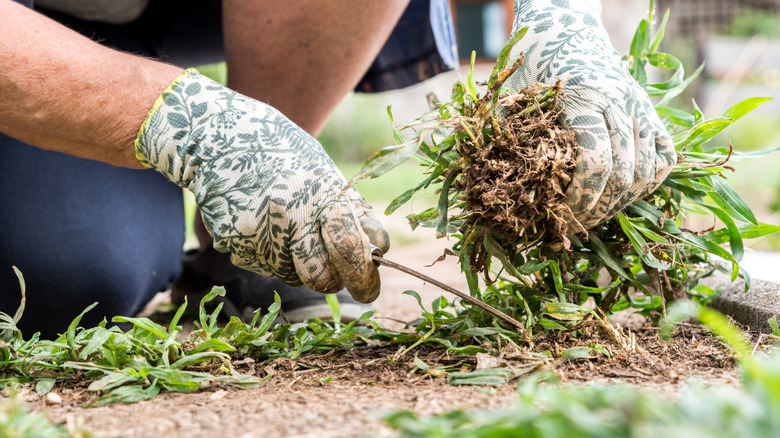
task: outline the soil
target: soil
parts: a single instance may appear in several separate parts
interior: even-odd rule
[[[392,433],[379,419],[381,412],[393,409],[410,409],[423,414],[433,414],[456,408],[492,409],[511,404],[516,396],[516,381],[495,388],[492,395],[476,387],[448,385],[446,378],[415,372],[413,353],[393,360],[398,351],[396,346],[361,346],[348,351],[336,351],[323,356],[308,356],[297,360],[279,359],[269,364],[256,364],[248,360],[239,365],[241,370],[252,369],[259,376],[272,375],[267,384],[258,389],[246,390],[218,384],[187,394],[164,392],[154,399],[134,404],[92,408],[83,407],[95,398],[82,387],[54,387],[62,402],[54,404],[38,399],[33,391],[24,396],[37,410],[44,410],[52,421],[73,427],[79,425],[96,437],[342,437],[388,436]],[[733,355],[703,328],[695,324],[681,324],[671,343],[659,343],[656,328],[644,326],[636,315],[623,315],[622,323],[635,326],[636,343],[647,352],[626,353],[597,331],[588,339],[559,339],[536,345],[535,350],[554,349],[599,342],[612,352],[611,360],[603,356],[570,362],[541,360],[530,362],[524,358],[527,352],[507,353],[497,364],[520,370],[532,367],[553,369],[564,382],[625,382],[674,394],[693,376],[712,384],[739,385],[738,371]],[[415,318],[420,314],[415,299],[400,293],[408,288],[418,291],[426,304],[443,293],[432,286],[391,270],[383,270],[383,294],[375,304],[378,320],[389,327]],[[420,270],[461,290],[467,290],[454,257],[425,268],[443,252],[446,242],[431,242],[431,230],[419,230],[405,239],[409,244],[389,252],[388,257]],[[416,350],[418,357],[431,366],[475,363],[475,357],[448,357],[440,350],[421,348]],[[403,225],[390,222],[391,236],[396,232],[394,225],[404,230]]]

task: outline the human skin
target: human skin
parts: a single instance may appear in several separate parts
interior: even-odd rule
[[[338,104],[358,83],[381,49],[407,5],[409,0],[393,0],[325,1],[319,0],[269,1],[223,0],[224,34],[229,87],[273,106],[315,137],[319,133]]]
[[[0,0],[0,107],[0,132],[38,147],[130,168],[143,168],[135,157],[133,143],[150,108],[163,89],[181,72],[181,68],[104,47],[29,9],[8,0]],[[224,0],[224,10],[226,55],[229,67],[229,87],[276,107],[305,130],[316,135],[339,102],[357,83],[381,48],[409,0],[381,1],[341,2],[323,2],[316,0],[299,0],[295,2]]]
[[[143,168],[135,157],[133,143],[140,127],[150,108],[162,90],[180,73],[181,68],[106,48],[27,8],[8,0],[0,0],[0,115],[0,132],[38,147],[129,168]]]

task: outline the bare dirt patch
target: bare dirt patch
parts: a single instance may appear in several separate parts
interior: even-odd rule
[[[58,390],[64,400],[63,404],[45,406],[50,418],[57,422],[81,422],[98,437],[210,436],[267,437],[325,436],[354,437],[390,434],[378,418],[379,413],[392,409],[409,409],[425,414],[433,414],[456,408],[495,408],[512,403],[515,396],[515,384],[498,387],[494,395],[489,395],[474,387],[449,385],[446,378],[415,372],[412,354],[395,359],[396,346],[365,346],[321,356],[310,356],[297,360],[279,359],[269,364],[248,364],[258,376],[273,375],[268,383],[260,389],[243,390],[223,385],[213,385],[198,393],[190,394],[164,393],[152,400],[135,404],[93,408],[83,406],[95,398],[80,386]],[[702,327],[692,324],[682,326],[672,343],[658,343],[656,330],[643,330],[638,342],[648,354],[615,352],[612,360],[605,357],[569,362],[558,360],[541,363],[538,367],[554,370],[564,382],[626,382],[672,394],[684,386],[686,380],[694,375],[712,384],[738,384],[738,374],[733,356]],[[448,356],[440,350],[422,348],[417,351],[418,357],[430,365],[475,365],[474,356]],[[609,347],[609,341],[596,334],[592,338],[562,341],[556,345],[539,343],[537,349],[563,347],[579,343],[602,342]],[[517,357],[509,355],[501,359],[501,365],[520,368],[529,366],[519,351]]]

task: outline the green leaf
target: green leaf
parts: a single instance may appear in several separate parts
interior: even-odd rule
[[[229,356],[227,354],[220,352],[198,352],[200,353],[190,354],[181,358],[169,366],[173,369],[182,369],[189,366],[199,363],[205,362],[214,359],[229,360]]]
[[[739,230],[734,222],[728,214],[720,208],[704,203],[696,203],[699,205],[711,211],[726,227],[728,232],[730,249],[734,260],[738,262],[741,261],[744,253],[743,242]]]
[[[234,347],[224,341],[217,339],[209,339],[197,345],[197,347],[193,350],[196,352],[202,352],[207,350],[220,351],[235,351]]]
[[[489,232],[486,232],[483,239],[483,243],[485,250],[487,250],[490,255],[497,258],[502,264],[505,270],[511,275],[519,279],[523,278],[523,274],[516,268],[506,252],[496,241]]]
[[[166,339],[168,334],[165,328],[147,318],[135,318],[120,316],[116,316],[112,318],[112,322],[123,323],[130,323],[137,327],[145,330],[153,334],[161,339]]]
[[[550,274],[553,280],[555,290],[559,295],[561,302],[563,302],[566,300],[565,295],[561,294],[562,289],[563,285],[563,282],[559,266],[555,261],[550,260],[551,262],[549,265]]]
[[[205,329],[208,325],[207,316],[205,308],[206,303],[210,302],[218,297],[224,297],[226,293],[225,287],[219,286],[214,286],[201,300],[199,306],[199,321],[201,328]]]
[[[245,374],[235,373],[233,374],[219,376],[215,379],[219,382],[235,385],[247,389],[252,389],[261,387],[271,379],[274,375],[268,375],[262,379],[260,379],[255,376]]]
[[[768,323],[770,326],[772,330],[774,336],[779,337],[780,337],[780,327],[778,327],[777,317],[776,316],[772,316],[768,321]]]
[[[332,320],[336,323],[341,323],[341,312],[339,303],[338,299],[335,294],[328,294],[325,296],[330,312],[331,312]]]
[[[461,81],[456,81],[454,85],[453,84],[453,89],[451,95],[451,102],[457,102],[463,104],[463,99],[465,92],[465,87]]]
[[[465,276],[469,290],[470,295],[478,299],[482,299],[482,294],[479,285],[479,280],[477,274],[470,268],[469,262],[473,248],[473,245],[466,245],[459,258],[461,269]]]
[[[590,232],[588,238],[593,245],[594,252],[604,264],[622,276],[622,277],[629,278],[628,274],[624,270],[619,261],[615,259],[610,250],[594,232]]]
[[[528,30],[528,27],[523,27],[510,37],[510,38],[502,49],[498,57],[488,81],[488,87],[492,88],[495,84],[499,76],[506,68],[508,59],[511,53],[512,48],[525,36]]]
[[[92,335],[89,341],[79,354],[79,358],[82,360],[87,360],[91,354],[97,351],[115,334],[110,331],[105,329],[98,329],[93,331]]]
[[[41,397],[43,397],[52,390],[53,387],[57,380],[53,378],[44,378],[37,381],[35,388],[36,393]]]
[[[568,291],[579,292],[583,292],[589,294],[600,294],[608,291],[612,289],[622,283],[622,279],[618,277],[609,285],[605,287],[591,287],[585,286],[578,284],[568,284],[563,286],[563,290]]]
[[[162,387],[156,380],[153,384],[145,388],[140,385],[136,385],[122,386],[99,398],[95,404],[95,405],[100,406],[116,403],[135,403],[153,398],[158,394]]]
[[[723,113],[723,117],[726,118],[732,119],[732,122],[736,121],[757,108],[761,105],[774,99],[771,98],[758,97],[754,97],[743,100],[729,108]]]
[[[431,227],[438,226],[439,222],[439,213],[438,208],[432,207],[418,214],[413,214],[406,216],[409,222],[412,229],[413,230],[420,226],[427,227]]]
[[[386,109],[392,130],[393,137],[396,145],[400,145],[404,143],[406,139],[395,127],[394,122],[394,118],[392,112],[392,106],[388,105]]]
[[[475,355],[478,353],[488,353],[487,349],[478,346],[472,345],[468,345],[461,347],[452,347],[447,350],[447,352],[459,355]]]
[[[661,106],[665,106],[670,101],[679,95],[700,75],[704,68],[704,64],[702,64],[692,75],[682,81],[676,86],[661,93],[664,97],[655,104]],[[663,90],[664,84],[650,84],[648,90],[649,94],[652,94],[659,95],[652,92],[656,87]]]
[[[631,242],[637,254],[646,264],[657,269],[667,270],[669,266],[659,262],[655,256],[645,249],[647,244],[643,237],[638,233],[634,226],[627,218],[623,212],[619,212],[616,216],[622,229]]]
[[[386,215],[390,215],[407,202],[409,201],[416,192],[429,186],[432,181],[441,176],[441,175],[444,170],[443,168],[437,167],[430,175],[417,186],[406,191],[396,198],[389,204],[384,213]]]
[[[137,376],[124,372],[119,372],[112,372],[108,373],[100,379],[92,382],[88,387],[88,390],[93,391],[108,391],[114,388],[119,387],[127,383],[135,383],[142,379]]]
[[[450,378],[449,383],[451,385],[456,385],[491,386],[498,386],[506,384],[508,381],[506,377],[500,376],[493,376],[489,375],[487,376],[478,376],[468,377],[454,378]]]
[[[417,302],[419,307],[420,307],[424,314],[428,314],[430,312],[427,312],[422,303],[420,295],[416,292],[412,290],[407,290],[402,293],[402,294],[412,296]]]
[[[670,15],[670,11],[668,8],[665,13],[661,23],[658,28],[658,30],[653,40],[650,44],[649,49],[650,52],[655,52],[659,46],[664,37],[665,33],[666,26]]]
[[[432,367],[418,358],[417,353],[415,353],[413,361],[415,365],[418,369],[423,370],[429,369]]]
[[[632,221],[634,228],[642,235],[648,239],[655,242],[660,243],[668,243],[667,239],[661,236],[649,228],[640,225]]]
[[[742,152],[734,152],[734,156],[738,158],[745,157],[749,159],[762,158],[770,154],[775,152],[780,151],[780,145],[775,145],[777,146],[770,147],[763,149],[754,151]]]
[[[442,185],[441,191],[438,203],[439,225],[438,223],[436,234],[437,238],[445,237],[448,233],[448,221],[449,199],[449,190],[451,185],[459,173],[452,171],[445,179]]]
[[[712,177],[711,181],[718,195],[722,198],[722,202],[717,202],[720,206],[728,211],[730,215],[737,218],[737,219],[757,225],[758,221],[749,207],[729,184],[723,181],[723,179],[718,177]]]
[[[578,321],[583,319],[588,314],[592,313],[592,310],[576,304],[557,301],[549,301],[544,303],[544,314],[558,320],[567,321]]]
[[[682,232],[680,236],[682,239],[693,245],[694,245],[728,261],[732,262],[732,281],[736,280],[739,273],[739,267],[732,254],[713,241],[709,240],[706,236],[697,236],[688,232]]]
[[[430,132],[430,128],[424,128],[414,137],[409,139],[398,145],[386,147],[374,154],[365,161],[362,167],[352,178],[348,186],[352,186],[358,182],[366,178],[376,178],[386,173],[401,164],[414,155],[424,140],[425,136]]]
[[[665,53],[652,53],[648,55],[648,62],[655,67],[671,69],[678,69],[681,65],[681,61],[672,55]],[[657,84],[655,88],[660,88]],[[667,88],[673,88],[672,86]]]
[[[67,344],[71,350],[75,350],[75,345],[76,331],[79,324],[83,316],[92,309],[99,303],[95,302],[82,311],[77,317],[72,320],[68,327],[66,337]]]
[[[465,336],[472,337],[489,336],[497,334],[505,334],[510,335],[513,333],[508,330],[497,327],[474,327],[465,330],[461,333]]]
[[[690,131],[679,134],[674,137],[675,145],[678,150],[690,148],[700,145],[711,139],[732,123],[731,119],[725,118],[715,118],[699,123]]]
[[[737,226],[738,232],[743,239],[753,239],[775,233],[780,232],[780,226],[763,223],[759,223],[758,225],[748,224],[744,224]],[[706,239],[716,244],[721,244],[729,241],[730,231],[724,228],[712,231],[704,235]]]
[[[208,373],[190,371],[166,368],[156,368],[150,368],[150,375],[156,377],[163,386],[165,388],[172,391],[187,392],[199,389],[202,383],[214,380],[216,380],[214,376]]]
[[[514,373],[509,368],[491,368],[489,369],[483,369],[470,372],[453,372],[449,374],[449,384],[454,385],[475,385],[496,386],[506,384],[508,380]]]
[[[648,45],[645,39],[645,34],[648,27],[648,20],[643,19],[640,23],[634,35],[630,48],[630,54],[633,61],[630,67],[630,71],[635,80],[641,85],[644,86],[647,82],[647,75],[645,70],[643,56]]]
[[[469,96],[475,101],[477,100],[476,82],[475,81],[474,74],[475,66],[476,52],[472,51],[471,55],[470,66],[467,76],[467,84]]]
[[[170,334],[177,330],[177,326],[186,309],[188,305],[188,300],[186,295],[185,295],[183,304],[179,306],[176,312],[169,325],[168,332]]]
[[[754,97],[742,101],[734,105],[725,111],[722,117],[703,122],[699,124],[685,137],[684,141],[680,142],[675,141],[678,149],[695,147],[708,141],[724,129],[732,124],[767,101],[772,100],[771,98]]]
[[[523,275],[531,275],[537,272],[554,263],[552,260],[539,261],[533,260],[527,260],[529,261],[516,269]]]
[[[564,350],[561,354],[561,356],[571,361],[574,361],[584,359],[589,359],[593,357],[594,350],[590,347],[586,346],[576,346]]]
[[[540,318],[537,322],[538,324],[546,329],[551,330],[567,330],[566,326],[563,325],[555,321],[548,319],[544,318]]]
[[[20,303],[15,313],[13,318],[14,326],[14,330],[19,330],[15,328],[15,324],[20,320],[24,312],[25,307],[26,303],[26,285],[22,272],[15,266],[11,266],[19,282],[20,289],[21,293],[21,298]]]
[[[261,323],[256,332],[257,336],[267,333],[274,321],[277,317],[280,311],[281,307],[281,299],[278,293],[274,291],[274,303],[270,305],[268,309],[267,314],[262,317]]]
[[[695,117],[691,114],[676,108],[662,106],[658,106],[655,108],[657,113],[660,117],[668,117],[671,121],[680,126],[687,127],[692,127],[695,123]]]

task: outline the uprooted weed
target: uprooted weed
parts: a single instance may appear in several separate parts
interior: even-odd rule
[[[458,143],[457,150],[463,162],[462,176],[453,183],[453,188],[463,192],[464,210],[469,212],[462,229],[471,232],[484,234],[488,230],[501,247],[515,247],[521,243],[528,248],[542,241],[559,242],[566,238],[565,217],[572,215],[565,202],[565,191],[571,181],[578,149],[573,133],[560,127],[557,121],[560,109],[557,104],[559,95],[563,92],[563,83],[550,87],[526,87],[518,92],[500,96],[495,103],[505,110],[500,112],[484,112],[483,120],[474,120],[475,134]],[[476,270],[484,270],[490,253],[479,247],[472,255],[471,266]],[[497,82],[487,93],[486,97],[499,93],[501,83]],[[490,100],[483,98],[477,106],[477,111]],[[484,126],[492,127],[491,131],[485,133]]]
[[[775,149],[741,154],[730,147],[708,147],[716,135],[769,99],[752,97],[731,107],[720,118],[706,119],[695,103],[690,111],[668,106],[701,73],[701,67],[687,78],[681,62],[671,55],[658,51],[668,13],[653,36],[653,10],[648,18],[640,23],[628,56],[631,74],[650,96],[676,147],[678,162],[666,179],[653,193],[633,203],[602,224],[585,231],[572,220],[564,199],[578,153],[572,134],[558,125],[559,99],[565,92],[565,84],[535,84],[520,90],[505,89],[504,82],[525,62],[522,55],[506,69],[511,49],[526,33],[519,30],[503,49],[482,95],[474,78],[474,56],[466,82],[456,81],[448,103],[429,97],[433,109],[400,130],[392,128],[397,145],[386,148],[369,158],[353,180],[380,176],[411,157],[421,164],[422,181],[393,200],[384,213],[392,214],[419,192],[433,191],[439,195],[437,205],[407,216],[413,229],[419,226],[435,228],[437,237],[449,236],[468,283],[471,298],[482,301],[509,317],[490,315],[473,303],[464,304],[464,312],[455,312],[449,328],[467,330],[474,327],[498,327],[527,341],[549,330],[577,330],[597,314],[583,305],[590,300],[606,314],[633,306],[639,313],[661,315],[669,302],[689,296],[706,302],[715,292],[698,284],[699,279],[718,270],[730,272],[732,281],[748,274],[738,266],[744,252],[743,240],[778,232],[780,227],[759,222],[749,207],[727,183],[728,161],[760,157]],[[722,222],[722,229],[689,230],[685,222],[691,215],[705,215],[707,223]],[[666,83],[648,83],[646,69],[650,66],[672,71]]]

